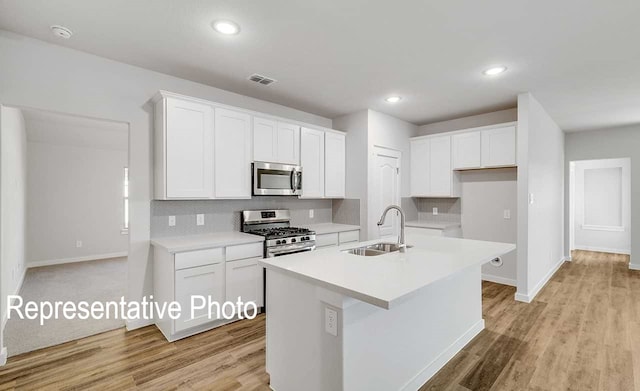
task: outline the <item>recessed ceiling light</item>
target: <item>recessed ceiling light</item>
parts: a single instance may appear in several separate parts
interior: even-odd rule
[[[236,23],[232,21],[226,20],[213,21],[212,26],[214,30],[222,34],[229,35],[233,35],[238,34],[240,30],[240,26]]]
[[[63,26],[56,25],[52,25],[50,28],[53,34],[57,36],[58,37],[65,39],[69,39],[73,34],[71,30]]]
[[[391,96],[387,98],[386,97],[386,102],[391,103],[397,103],[401,101],[402,99],[402,97],[398,96]]]
[[[486,69],[483,73],[483,74],[487,76],[492,76],[500,74],[506,71],[508,67],[504,66],[497,66]]]

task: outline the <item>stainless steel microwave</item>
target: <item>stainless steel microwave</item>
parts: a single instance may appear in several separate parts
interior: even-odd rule
[[[253,195],[300,195],[302,190],[302,167],[300,166],[263,162],[254,162],[252,166]]]

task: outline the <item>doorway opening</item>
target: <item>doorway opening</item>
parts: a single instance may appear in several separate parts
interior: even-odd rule
[[[614,159],[583,160],[570,162],[570,220],[569,224],[570,232],[570,249],[573,256],[576,251],[583,251],[627,255],[631,253],[631,206],[630,177],[630,158],[624,158]]]
[[[1,264],[3,344],[11,356],[78,339],[124,326],[124,321],[113,316],[108,319],[53,317],[41,323],[40,318],[31,319],[19,317],[15,311],[8,315],[7,296],[18,295],[14,302],[73,302],[77,309],[80,302],[119,302],[126,292],[129,239],[129,127],[127,123],[56,113],[37,109],[1,106],[2,186],[1,209],[2,252]]]

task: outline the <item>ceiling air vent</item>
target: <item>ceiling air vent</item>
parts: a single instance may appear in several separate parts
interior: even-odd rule
[[[256,74],[254,74],[250,76],[249,75],[248,80],[264,85],[268,85],[272,84],[276,82],[276,80],[262,75]]]

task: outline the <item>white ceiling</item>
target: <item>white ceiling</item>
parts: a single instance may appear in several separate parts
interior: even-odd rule
[[[23,113],[28,141],[58,145],[92,148],[124,150],[128,150],[128,125],[124,123],[89,118],[31,109],[21,109]]]
[[[517,93],[531,91],[563,129],[570,131],[621,125],[640,122],[640,28],[640,2],[636,0],[569,0],[555,1],[515,0],[389,1],[351,0],[296,1],[117,0],[0,0],[0,28],[120,61],[300,109],[331,118],[368,107],[417,124],[423,124],[515,106]],[[240,24],[242,31],[238,36],[222,36],[209,28],[213,19],[231,19]],[[73,29],[74,35],[68,42],[52,35],[48,28],[57,23]],[[267,88],[245,80],[253,72],[278,79],[277,83]],[[505,64],[510,70],[500,77],[486,78],[480,71],[493,64]],[[388,105],[383,98],[394,93],[405,97],[400,104]]]

